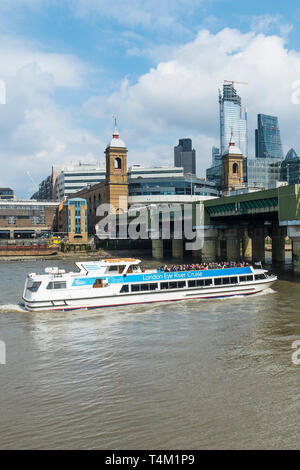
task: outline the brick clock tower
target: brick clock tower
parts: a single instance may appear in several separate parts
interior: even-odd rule
[[[105,198],[103,198],[103,202],[109,203],[115,208],[115,212],[128,212],[128,191],[127,168],[127,153],[128,151],[124,142],[120,138],[115,121],[115,127],[112,139],[105,150],[106,160]]]
[[[234,189],[238,189],[239,187],[243,186],[244,181],[243,174],[243,156],[241,150],[236,146],[232,135],[230,140],[229,145],[222,157],[222,195],[224,196],[229,195],[230,191]]]

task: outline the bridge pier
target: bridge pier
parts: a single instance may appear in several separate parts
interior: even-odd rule
[[[172,257],[177,258],[183,258],[184,249],[183,244],[183,240],[181,239],[173,239],[172,242]]]
[[[287,235],[292,241],[292,256],[293,268],[295,272],[300,272],[300,226],[288,226],[287,229]]]
[[[224,237],[226,241],[226,257],[228,261],[237,261],[239,260],[241,256],[240,251],[240,234],[238,229],[229,229],[224,232]]]
[[[249,236],[247,231],[245,231],[243,235],[242,242],[242,259],[247,262],[251,262],[252,260],[252,240]]]
[[[215,229],[207,229],[205,230],[204,231],[204,241],[203,246],[201,252],[201,258],[202,262],[212,262],[216,261],[217,253],[217,243],[218,231]]]
[[[258,228],[253,228],[250,233],[252,240],[252,258],[253,262],[258,261],[264,262],[265,260],[265,231],[264,227],[256,227]]]
[[[206,239],[205,238],[203,247],[201,251],[201,260],[204,262],[214,262],[216,259],[216,239],[209,238],[211,239]]]
[[[162,259],[164,255],[163,246],[163,240],[161,239],[152,239],[152,257],[155,259]]]
[[[240,258],[240,239],[228,239],[226,242],[227,259],[231,261],[238,261]]]
[[[273,227],[272,230],[272,236],[271,234],[272,242],[272,262],[285,262],[285,241],[286,229],[283,227]]]
[[[295,272],[300,272],[300,239],[293,239],[292,242],[292,254],[293,268]]]
[[[217,241],[218,231],[215,229],[205,229],[204,232],[203,244],[202,249],[194,250],[192,252],[192,256],[198,260],[198,261],[207,262],[213,262],[216,260],[217,252]]]

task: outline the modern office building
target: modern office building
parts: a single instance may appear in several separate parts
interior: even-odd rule
[[[282,159],[268,158],[249,158],[244,161],[244,178],[245,184],[249,187],[263,189],[269,189],[277,187],[277,183],[281,180],[281,171]]]
[[[58,210],[58,223],[57,221],[58,228],[58,232],[68,234],[68,241],[71,243],[88,243],[88,226],[87,211],[88,213],[87,203],[86,199],[78,198],[72,198],[67,200],[60,203]]]
[[[223,96],[220,90],[219,91],[220,124],[220,153],[223,154],[229,143],[232,133],[237,146],[241,151],[244,157],[247,158],[248,154],[248,140],[247,117],[247,113],[246,108],[242,107],[241,98],[237,93],[232,83],[223,85]]]
[[[14,193],[14,191],[10,188],[0,188],[0,200],[10,200],[15,198]]]
[[[47,177],[39,184],[39,188],[37,192],[32,195],[31,199],[37,200],[40,201],[50,201],[54,199],[54,192],[52,174]]]
[[[212,164],[211,167],[219,165],[217,164],[222,164],[222,155],[219,148],[213,146],[212,149]]]
[[[64,166],[53,166],[51,175],[45,178],[39,185],[39,190],[30,198],[39,201],[49,201],[53,200],[61,201],[78,191],[87,187],[104,181],[105,177],[105,170],[104,166],[100,166],[97,164],[87,164],[79,163],[79,164]]]
[[[210,167],[211,168],[206,169],[206,178],[207,182],[213,183],[218,190],[220,191],[222,187],[222,164],[218,164],[218,165]]]
[[[300,182],[300,159],[297,154],[293,148],[291,148],[287,153],[285,159],[282,163],[281,168],[281,181],[285,181],[289,184],[299,184]]]
[[[160,167],[148,168],[138,165],[134,165],[128,169],[128,196],[171,195],[191,195],[218,196],[218,190],[213,182],[206,181],[205,179],[196,177],[195,175],[184,174],[183,167]]]
[[[165,178],[169,178],[184,177],[184,171],[183,167],[170,166],[148,167],[144,167],[138,164],[135,164],[128,168],[127,176],[129,180],[133,180],[143,178],[159,178],[163,177]]]
[[[187,173],[191,174],[196,175],[196,153],[192,146],[192,140],[189,138],[185,138],[183,139],[179,139],[179,144],[174,147],[174,163],[175,167],[183,167],[185,175]]]
[[[266,158],[283,159],[283,154],[279,126],[277,117],[263,114],[258,114],[257,119],[257,128],[255,131],[255,154],[256,158]]]
[[[222,189],[222,156],[218,147],[213,146],[212,149],[212,163],[210,168],[206,169],[206,180],[211,183],[214,183],[217,189],[220,190]]]
[[[56,198],[59,200],[62,200],[81,190],[99,183],[103,182],[105,179],[106,172],[104,167],[98,165],[88,164],[81,164],[77,165],[72,165],[64,167],[56,178],[55,189]]]

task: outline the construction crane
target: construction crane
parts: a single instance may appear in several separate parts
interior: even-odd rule
[[[230,83],[234,86],[235,83],[241,84],[245,84],[245,85],[249,83],[247,82],[236,81],[230,80],[224,80],[224,82]]]

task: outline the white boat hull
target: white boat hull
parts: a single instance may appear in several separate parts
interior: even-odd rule
[[[91,309],[107,307],[152,303],[177,301],[192,300],[202,300],[226,297],[243,296],[256,294],[269,288],[276,280],[276,276],[259,282],[255,281],[253,282],[241,283],[237,285],[225,287],[226,286],[215,287],[174,290],[158,291],[152,291],[140,293],[119,294],[115,294],[107,296],[92,296],[89,289],[86,293],[84,289],[79,289],[75,298],[56,299],[31,302],[24,298],[25,304],[25,308],[29,311],[65,311],[79,309]]]

